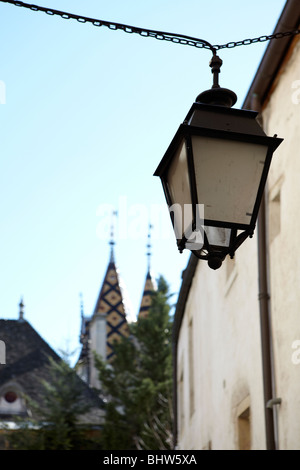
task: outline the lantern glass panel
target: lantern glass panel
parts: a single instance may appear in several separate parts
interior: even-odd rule
[[[204,204],[204,215],[205,221],[220,221],[237,224],[249,225],[250,223],[261,179],[268,148],[264,145],[225,139],[218,139],[200,136],[192,136],[192,142],[198,203]]]
[[[180,240],[191,225],[192,221],[192,209],[191,211],[192,204],[190,187],[186,146],[183,140],[173,159],[168,169],[167,174],[166,181],[172,204],[172,206],[168,209],[173,212],[174,227],[176,238]]]
[[[231,229],[217,227],[207,226],[204,228],[208,241],[209,245],[214,246],[218,246],[224,248],[229,247],[230,243],[231,231]]]

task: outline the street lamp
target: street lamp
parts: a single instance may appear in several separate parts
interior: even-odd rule
[[[186,248],[191,250],[197,257],[208,261],[208,265],[213,269],[219,268],[227,255],[233,258],[235,251],[248,237],[252,237],[273,153],[283,139],[267,136],[256,120],[257,112],[232,108],[237,99],[235,92],[219,87],[218,78],[222,61],[214,51],[210,65],[214,76],[212,88],[201,93],[196,99],[183,122],[180,126],[154,174],[160,177],[169,209],[180,253]]]

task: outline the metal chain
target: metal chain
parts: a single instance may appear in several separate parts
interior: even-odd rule
[[[40,11],[53,16],[57,15],[64,19],[74,19],[81,23],[90,23],[95,26],[99,27],[104,26],[112,30],[121,30],[127,33],[133,33],[138,34],[144,37],[151,37],[160,40],[169,41],[178,44],[192,46],[198,48],[210,49],[214,55],[218,49],[231,48],[248,45],[261,42],[260,43],[275,39],[279,39],[300,34],[300,29],[284,32],[279,32],[269,35],[263,35],[259,37],[250,39],[246,39],[239,41],[234,41],[221,45],[211,45],[208,41],[201,39],[179,34],[171,33],[160,31],[151,30],[134,26],[101,20],[82,16],[62,11],[57,10],[13,0],[0,0],[0,2],[12,4],[19,7],[23,7],[35,11]]]
[[[278,32],[274,34],[268,35],[263,35],[259,37],[250,39],[245,39],[240,41],[232,42],[227,43],[222,45],[218,45],[212,46],[217,50],[218,50],[226,48],[231,48],[244,45],[248,45],[260,42],[263,42],[275,39],[279,39],[300,34],[300,30],[298,29],[294,30],[285,32]]]

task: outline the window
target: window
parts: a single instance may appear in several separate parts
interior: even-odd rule
[[[183,374],[183,370],[184,369],[180,368],[178,388],[178,418],[179,430],[181,434],[183,432],[184,424],[184,402],[183,389],[184,391],[183,382],[184,379]]]
[[[0,391],[0,415],[11,414],[22,414],[27,412],[27,407],[26,409],[25,401],[22,396],[22,392],[18,384],[12,382],[5,385]]]
[[[18,396],[15,391],[11,390],[10,390],[6,392],[4,396],[5,400],[9,403],[11,403],[15,402],[18,398]]]
[[[242,401],[238,407],[237,419],[238,437],[238,450],[251,450],[251,419],[250,410],[250,398],[249,396]]]
[[[212,442],[209,440],[207,444],[201,449],[203,450],[212,450]]]

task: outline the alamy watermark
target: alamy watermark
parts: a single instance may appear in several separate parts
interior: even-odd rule
[[[198,204],[195,209],[195,223],[193,227],[191,226],[192,214],[193,209],[191,204],[184,204],[184,206],[177,204],[170,206],[168,215],[168,208],[166,204],[153,204],[149,206],[142,204],[130,204],[126,196],[120,196],[117,207],[111,204],[100,204],[97,209],[96,214],[99,219],[96,230],[97,236],[102,240],[108,240],[111,236],[113,226],[114,236],[119,240],[145,240],[147,236],[148,226],[150,221],[153,228],[151,236],[153,240],[163,240],[174,239],[174,231],[176,239],[182,239],[183,233],[186,240],[186,248],[197,250],[203,248],[203,237],[204,205]],[[112,214],[118,214],[113,222],[112,220]],[[173,222],[173,230],[170,222],[171,218]]]
[[[300,364],[300,340],[294,340],[291,346],[295,351],[292,353],[291,360],[294,365],[296,365]]]
[[[6,346],[4,341],[0,340],[0,364],[6,364]]]
[[[2,80],[0,80],[0,104],[6,104],[6,85],[4,81]]]
[[[300,80],[296,80],[292,82],[291,88],[295,90],[292,94],[291,99],[293,104],[300,104]]]

